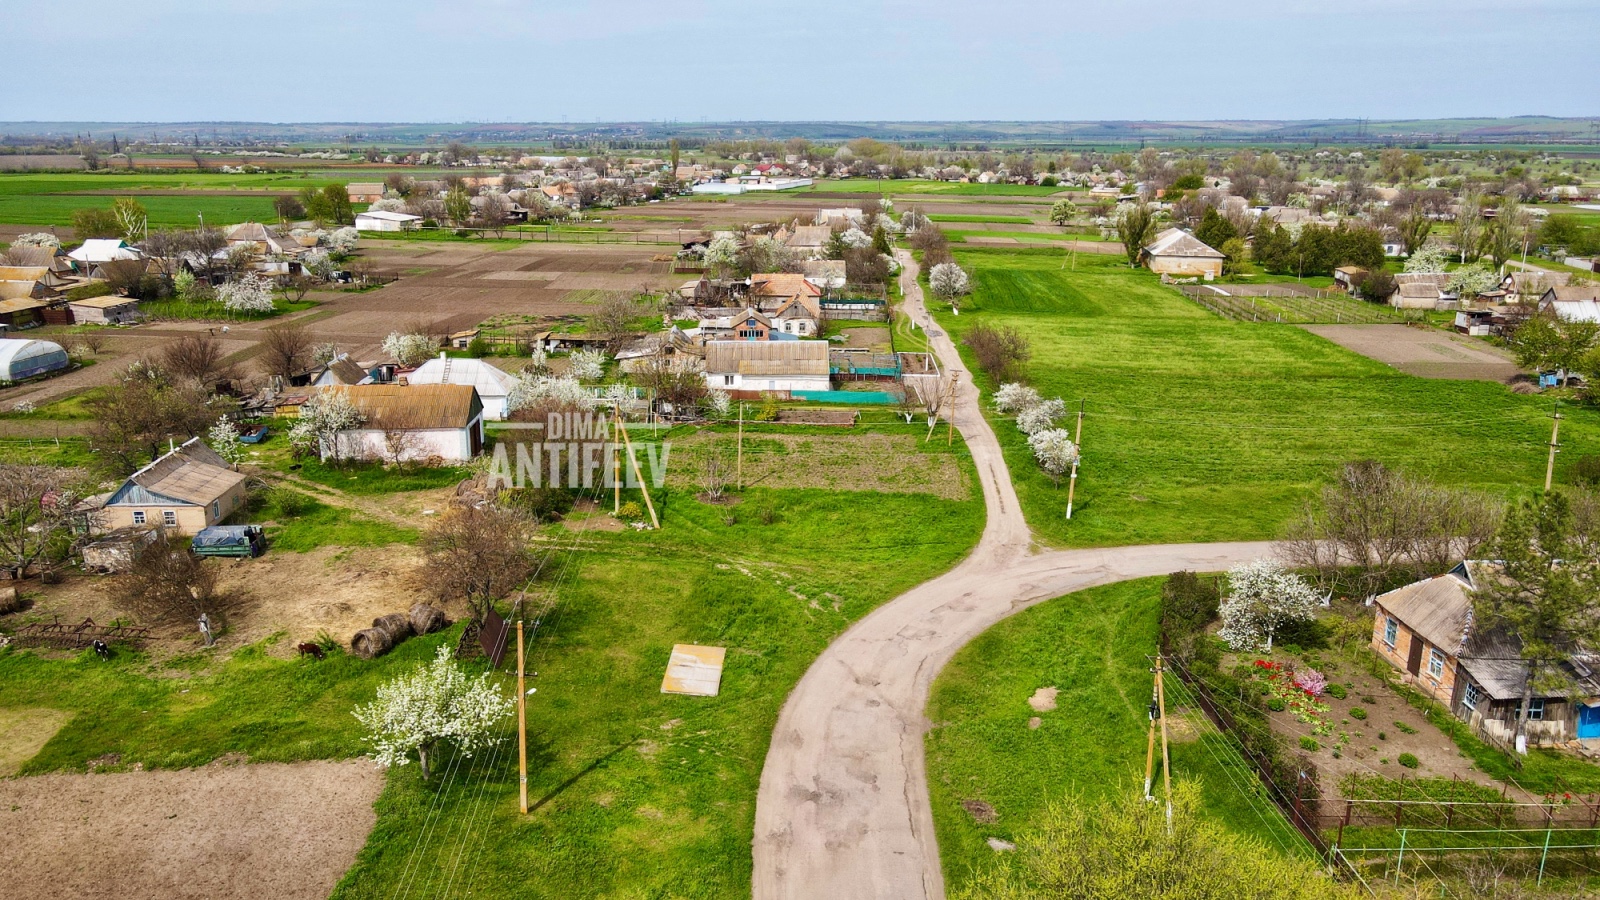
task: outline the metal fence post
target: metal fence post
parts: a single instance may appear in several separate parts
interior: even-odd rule
[[[1542,881],[1545,870],[1546,864],[1552,833],[1552,829],[1548,828],[1541,857],[1538,876],[1535,886],[1542,886]]]
[[[1395,884],[1398,886],[1400,878],[1407,837],[1407,831],[1404,829],[1400,829],[1400,845],[1395,870]]]

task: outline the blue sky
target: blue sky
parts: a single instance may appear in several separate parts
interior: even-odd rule
[[[1010,0],[820,0],[791,4],[694,1],[356,0],[328,4],[283,0],[80,0],[67,5],[37,3],[38,14],[17,14],[23,0],[12,0],[6,69],[16,76],[0,107],[0,120],[247,121],[977,120],[1400,118],[1531,114],[1598,115],[1600,4],[1589,0],[1101,0],[1088,4]],[[48,72],[47,88],[21,89],[26,72]]]

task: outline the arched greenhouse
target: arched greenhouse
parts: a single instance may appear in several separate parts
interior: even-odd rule
[[[0,381],[17,381],[54,371],[67,368],[70,364],[68,354],[60,345],[49,341],[21,339],[0,339]]]

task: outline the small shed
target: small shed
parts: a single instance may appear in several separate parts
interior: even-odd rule
[[[81,552],[84,568],[91,571],[106,573],[121,573],[131,568],[134,557],[139,549],[157,539],[158,533],[154,528],[128,526],[114,530],[83,546]]]
[[[131,324],[137,322],[140,317],[139,303],[137,299],[119,296],[103,296],[68,302],[68,307],[75,322],[81,324],[97,324],[114,325]]]
[[[421,216],[405,213],[380,210],[371,210],[355,215],[355,227],[360,231],[397,232],[416,229],[423,220]]]

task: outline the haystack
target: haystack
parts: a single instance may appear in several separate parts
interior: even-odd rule
[[[14,586],[8,585],[0,588],[0,614],[7,614],[19,611],[24,607],[23,602]]]
[[[372,623],[372,628],[384,631],[389,636],[392,645],[400,643],[412,634],[412,627],[410,618],[406,615],[401,613],[395,613],[375,618]]]
[[[426,635],[447,627],[450,623],[445,613],[436,607],[426,603],[418,603],[411,608],[409,614],[410,623],[413,631],[418,635]]]
[[[363,659],[373,659],[389,651],[392,647],[394,642],[386,631],[378,628],[369,628],[356,633],[351,641],[352,652],[357,656]]]

